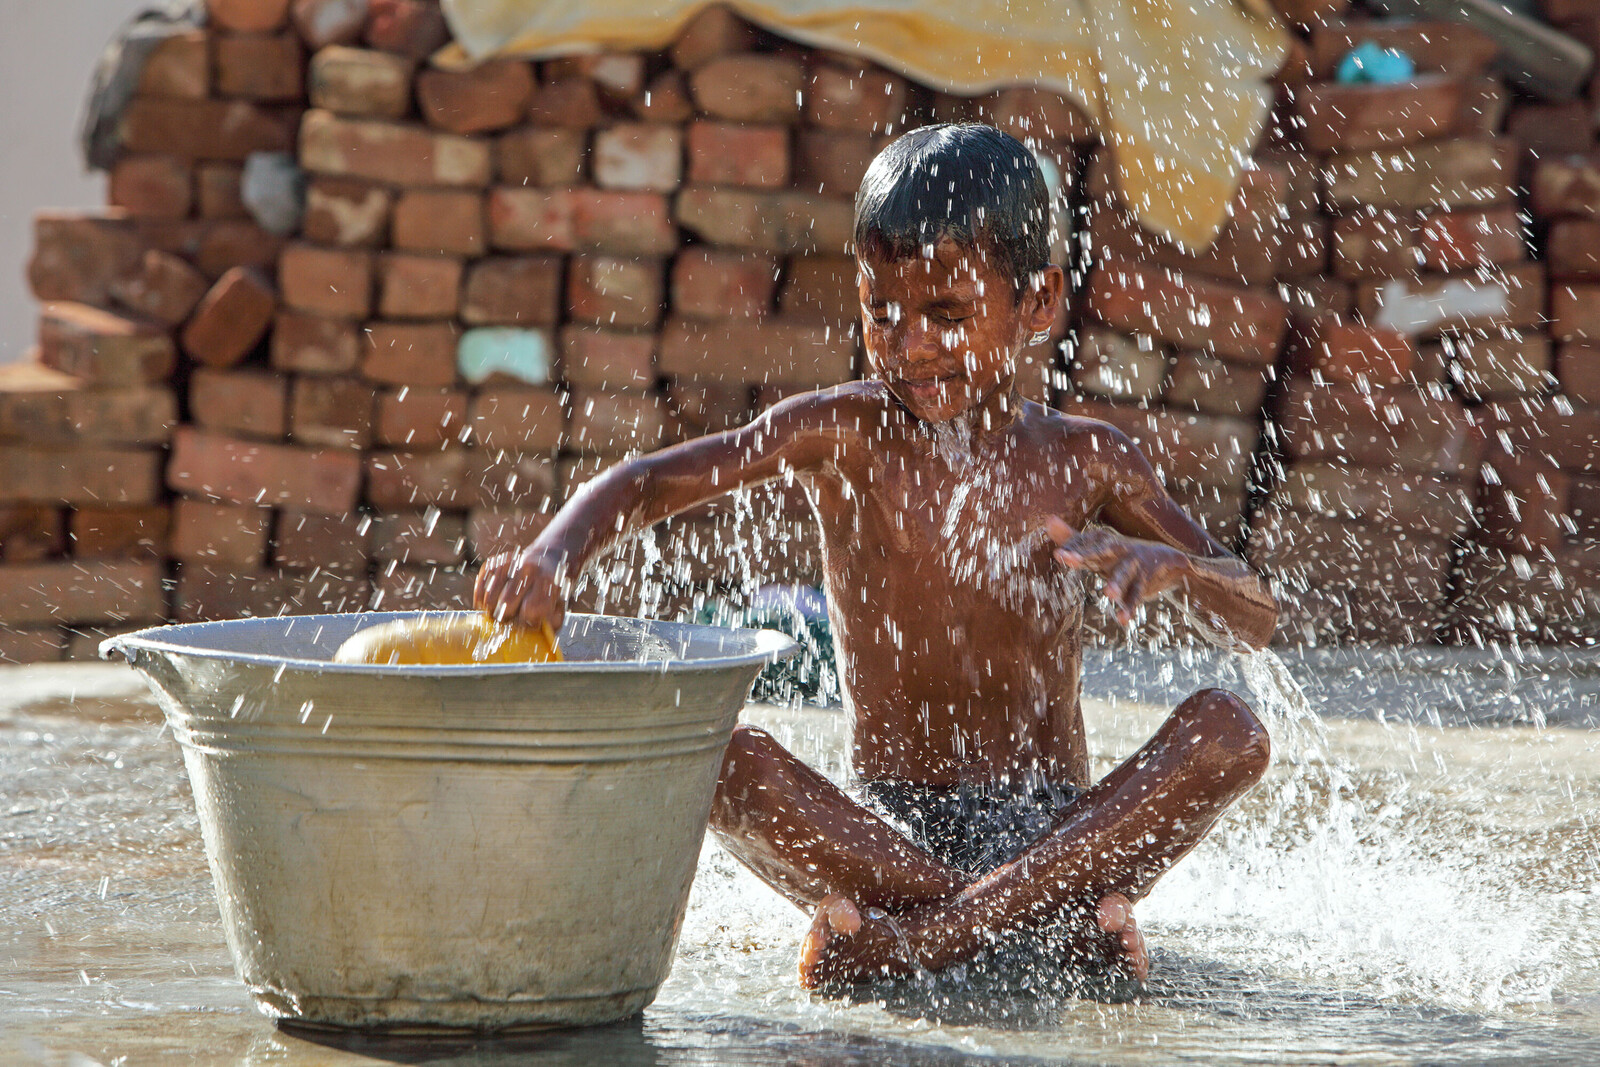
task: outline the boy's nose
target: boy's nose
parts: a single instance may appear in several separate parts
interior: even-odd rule
[[[913,364],[936,361],[940,356],[942,348],[939,332],[926,320],[915,319],[906,326],[902,351],[906,361]]]

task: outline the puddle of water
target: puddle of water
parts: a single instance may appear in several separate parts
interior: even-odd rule
[[[1326,765],[1280,761],[1267,782],[1139,908],[1157,956],[1152,995],[1137,1005],[1107,1005],[1055,996],[1037,976],[990,976],[979,968],[853,1003],[814,999],[794,985],[794,959],[805,918],[708,842],[673,975],[643,1019],[590,1032],[422,1045],[279,1032],[254,1012],[228,961],[180,757],[142,697],[87,692],[73,713],[60,677],[31,703],[10,699],[0,747],[0,1062],[286,1064],[421,1063],[906,1063],[1025,1062],[1135,1064],[1183,1062],[1361,1063],[1600,1063],[1600,733],[1551,728],[1446,729],[1345,720],[1326,722]],[[844,721],[834,712],[753,707],[748,716],[832,774],[842,770]],[[1086,704],[1098,774],[1145,738],[1165,712],[1136,703]]]

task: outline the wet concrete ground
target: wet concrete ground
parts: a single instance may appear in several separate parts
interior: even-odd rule
[[[1158,983],[1148,1003],[1134,1008],[1075,1003],[1036,1009],[972,981],[933,996],[943,1007],[885,1001],[860,1007],[822,1007],[791,988],[792,943],[801,919],[781,905],[734,906],[751,888],[713,855],[703,871],[676,970],[658,1003],[637,1020],[596,1030],[502,1038],[423,1041],[298,1032],[276,1027],[257,1013],[229,962],[180,757],[137,675],[118,665],[0,668],[0,1064],[109,1065],[594,1064],[863,1064],[1267,1062],[1328,1063],[1600,1063],[1600,733],[1569,730],[1433,730],[1355,722],[1334,724],[1333,746],[1353,767],[1349,788],[1375,827],[1431,821],[1442,857],[1416,857],[1415,834],[1374,842],[1332,833],[1278,865],[1265,835],[1253,861],[1230,865],[1198,852],[1140,909],[1158,946]],[[1086,707],[1100,767],[1147,735],[1162,711],[1124,701]],[[808,758],[837,756],[843,722],[832,712],[751,710]],[[1470,892],[1510,879],[1517,892]],[[977,1009],[952,1002],[971,990]]]

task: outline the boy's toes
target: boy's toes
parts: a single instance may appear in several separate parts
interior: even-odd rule
[[[852,901],[840,895],[830,894],[820,902],[811,925],[802,942],[799,961],[800,984],[806,988],[815,988],[825,981],[824,969],[830,944],[838,936],[848,937],[859,931],[861,924],[860,912]]]
[[[1100,903],[1097,910],[1097,919],[1100,926],[1106,933],[1115,935],[1122,960],[1141,984],[1148,980],[1149,964],[1147,945],[1134,917],[1131,903],[1121,893],[1110,893]]]

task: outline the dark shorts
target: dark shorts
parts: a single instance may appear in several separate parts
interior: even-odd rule
[[[1061,815],[1084,790],[1080,788],[1047,783],[1025,793],[999,792],[984,786],[929,786],[889,780],[859,782],[856,791],[859,800],[903,831],[912,842],[947,866],[977,876],[1010,862],[1056,827]]]

